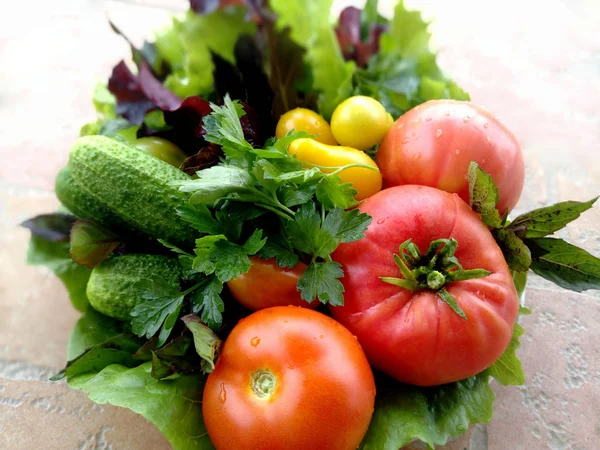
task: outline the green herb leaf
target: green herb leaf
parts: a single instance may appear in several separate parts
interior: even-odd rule
[[[211,203],[232,193],[236,193],[251,190],[254,184],[255,180],[245,169],[234,166],[217,165],[198,172],[199,178],[194,180],[177,183],[180,187],[180,191],[193,193],[190,199],[191,204],[204,203]]]
[[[202,372],[206,374],[211,373],[214,369],[214,363],[221,348],[222,342],[212,330],[201,322],[199,317],[195,314],[190,314],[182,318],[188,329],[192,332],[196,351],[202,360],[201,366]]]
[[[322,177],[317,185],[316,192],[316,196],[320,203],[324,205],[326,209],[340,208],[344,210],[356,205],[357,203],[353,197],[359,192],[352,187],[352,183],[341,183],[341,178],[336,175]]]
[[[211,234],[220,234],[220,228],[218,222],[213,218],[211,213],[206,205],[201,203],[194,205],[190,203],[185,203],[183,206],[177,209],[177,214],[184,220],[190,223],[191,226],[202,233]]]
[[[67,350],[67,360],[72,360],[84,353],[88,349],[122,332],[120,323],[116,320],[103,315],[88,305],[87,309],[77,322],[70,335]]]
[[[522,366],[522,364],[516,353],[517,350],[520,346],[519,338],[524,334],[524,328],[517,323],[514,326],[512,337],[508,347],[498,360],[488,369],[488,373],[503,385],[515,385],[519,386],[524,384],[525,380],[525,375]]]
[[[336,236],[336,239],[342,242],[351,242],[363,238],[366,231],[372,220],[372,217],[365,213],[361,213],[356,209],[349,211],[344,211],[340,209],[334,209],[327,214],[323,224],[323,228]]]
[[[528,272],[532,262],[530,250],[520,237],[519,239],[512,230],[508,228],[499,228],[492,231],[494,237],[499,246],[510,269],[519,272]]]
[[[110,255],[121,243],[117,235],[102,226],[95,221],[90,219],[79,219],[73,224],[70,237],[70,257],[77,263],[91,269],[95,267]]]
[[[260,251],[264,246],[266,242],[267,238],[262,238],[263,232],[259,229],[255,229],[253,233],[244,244],[243,248],[248,255],[254,255]]]
[[[449,440],[466,432],[471,424],[480,423],[490,423],[495,395],[489,383],[489,375],[484,372],[473,377],[450,384],[425,388],[402,384],[388,377],[381,376],[376,379],[377,394],[374,413],[368,431],[359,448],[361,450],[396,450],[416,439],[421,440],[431,448],[444,445]]]
[[[244,135],[239,118],[246,114],[238,100],[232,101],[228,94],[224,97],[224,106],[218,106],[211,103],[211,107],[213,111],[210,115],[204,117],[203,122],[206,133],[203,138],[209,142],[216,144],[221,145],[226,156],[233,158],[244,157],[248,151],[252,151],[252,146],[246,141]]]
[[[193,262],[193,269],[197,271],[208,275],[214,273],[216,266],[214,259],[212,256],[216,249],[216,242],[220,240],[226,240],[225,235],[216,235],[214,236],[205,236],[196,240],[196,246],[194,250],[196,257]]]
[[[217,329],[222,323],[222,313],[224,310],[224,303],[220,296],[220,294],[223,288],[223,284],[217,277],[211,277],[206,285],[195,291],[191,297],[192,307],[192,311],[196,313],[201,312],[201,320],[213,329]]]
[[[91,400],[99,404],[109,404],[127,408],[141,415],[156,426],[175,449],[183,450],[213,449],[203,421],[201,403],[205,377],[199,374],[191,375],[181,375],[174,379],[159,381],[151,376],[152,363],[148,362],[132,369],[116,364],[106,367],[100,372],[71,377],[68,382],[71,388],[81,390],[87,393]]]
[[[589,289],[600,289],[600,259],[583,250],[560,239],[552,238],[534,238],[524,240],[531,252],[532,260],[531,269],[537,274],[563,288],[579,292]]]
[[[527,273],[529,272],[520,272],[512,270],[511,269],[511,273],[513,281],[513,282],[517,291],[518,296],[521,297],[523,294],[525,290],[527,281]]]
[[[569,223],[575,220],[584,212],[591,208],[598,198],[598,197],[586,202],[569,201],[563,202],[550,206],[534,210],[521,215],[511,222],[509,229],[513,231],[516,235],[522,238],[535,238],[550,235],[563,228]]]
[[[267,240],[263,248],[259,252],[258,254],[260,258],[265,259],[276,258],[277,265],[281,267],[292,268],[299,262],[299,257],[293,250],[285,236],[275,235],[273,236],[268,236]]]
[[[312,262],[303,273],[298,281],[298,288],[301,292],[301,297],[309,302],[313,301],[317,296],[321,303],[328,303],[334,306],[340,306],[344,304],[343,294],[344,288],[339,278],[343,277],[343,271],[340,264],[336,262]]]
[[[29,246],[27,252],[27,263],[31,265],[41,265],[45,266],[61,279],[67,290],[71,301],[74,307],[80,311],[85,311],[88,304],[86,289],[87,283],[91,273],[91,270],[74,262],[69,255],[69,242],[54,242],[45,240],[35,236],[32,236],[29,242]]]
[[[133,367],[139,365],[140,361],[136,360],[133,355],[140,347],[142,342],[134,336],[127,334],[119,334],[93,346],[84,353],[74,359],[69,361],[63,370],[51,378],[52,381],[56,381],[66,377],[70,378],[75,376],[92,372],[97,372],[112,364],[120,364],[129,367]]]
[[[328,0],[315,1],[311,0],[300,0],[293,2],[285,0],[271,0],[270,5],[278,17],[276,25],[279,30],[289,26],[291,30],[291,38],[298,44],[306,48],[306,61],[311,65],[313,81],[313,88],[320,93],[319,100],[319,111],[326,119],[330,118],[336,106],[352,94],[352,77],[356,69],[353,62],[345,62],[338,44],[336,36],[329,20],[332,1]]]
[[[174,287],[159,280],[142,280],[134,283],[132,295],[144,298],[143,302],[137,304],[133,309],[130,314],[132,318],[131,325],[133,333],[139,336],[144,336],[149,339],[160,329],[161,329],[157,345],[160,346],[166,341],[176,321],[177,316],[184,300],[184,295]]]
[[[502,219],[496,207],[499,198],[497,188],[491,176],[481,169],[475,162],[471,162],[468,169],[469,193],[470,204],[473,210],[481,216],[485,224],[491,227],[498,228],[502,225]]]
[[[176,373],[175,367],[171,364],[161,359],[157,356],[155,352],[152,352],[152,357],[151,364],[152,362],[151,376],[158,380],[162,380],[171,376]]]

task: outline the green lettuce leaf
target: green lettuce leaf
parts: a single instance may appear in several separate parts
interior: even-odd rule
[[[204,383],[204,375],[183,375],[167,380],[157,380],[151,376],[152,363],[148,362],[132,369],[116,364],[111,365],[98,372],[73,377],[68,380],[69,387],[87,392],[91,400],[99,404],[109,404],[127,408],[141,415],[156,426],[176,450],[205,450],[214,449],[203,422],[201,402]]]
[[[454,82],[446,77],[437,65],[436,56],[429,48],[430,35],[427,22],[423,20],[420,12],[407,10],[401,0],[397,5],[388,31],[380,36],[380,52],[370,59],[367,67],[358,71],[355,76],[355,93],[374,97],[380,101],[393,116],[397,117],[409,109],[423,102],[434,99],[451,98],[461,100],[469,100],[469,95]]]
[[[485,372],[473,377],[450,384],[425,388],[402,384],[386,376],[379,377],[376,384],[377,392],[374,413],[368,431],[359,448],[363,450],[397,450],[415,439],[421,440],[432,448],[436,445],[443,445],[450,439],[466,432],[471,423],[489,423],[492,417],[492,412],[495,395],[489,383],[489,375]]]
[[[489,374],[500,383],[505,386],[510,385],[523,385],[525,381],[525,375],[522,366],[522,364],[517,355],[516,352],[520,345],[519,339],[523,335],[525,331],[523,327],[517,323],[515,323],[511,340],[507,349],[493,365],[488,370]]]
[[[353,84],[353,77],[356,67],[353,61],[345,62],[342,54],[333,28],[330,21],[330,13],[332,0],[271,0],[270,6],[278,14],[277,27],[280,31],[288,25],[291,29],[291,38],[298,44],[306,48],[306,62],[311,66],[313,82],[313,89],[319,92],[318,107],[319,111],[326,119],[330,118],[336,106],[352,94]]]
[[[98,312],[88,305],[87,309],[77,322],[70,334],[67,351],[67,360],[73,360],[85,351],[95,345],[105,341],[113,337],[121,332],[121,328],[119,322]]]
[[[53,242],[32,236],[29,242],[26,259],[27,263],[31,265],[41,265],[45,266],[61,279],[67,290],[72,303],[75,308],[80,311],[85,311],[88,304],[88,299],[86,293],[86,286],[91,273],[91,270],[74,262],[69,256],[70,246],[69,242]]]
[[[157,33],[155,43],[158,55],[166,61],[174,72],[168,76],[164,83],[167,88],[180,97],[184,98],[194,95],[208,95],[213,89],[213,72],[214,66],[211,56],[211,51],[228,61],[234,63],[234,46],[239,36],[245,33],[253,35],[256,31],[256,25],[245,20],[246,8],[236,7],[230,7],[217,10],[207,15],[197,15],[191,10],[181,18],[173,18],[173,23],[171,27]]]

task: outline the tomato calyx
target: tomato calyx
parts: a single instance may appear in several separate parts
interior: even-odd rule
[[[452,282],[484,277],[490,275],[489,271],[482,269],[464,269],[454,254],[458,246],[458,242],[453,238],[448,239],[438,239],[431,242],[427,251],[423,255],[417,246],[409,239],[402,243],[399,248],[399,254],[394,254],[394,260],[404,278],[386,277],[379,277],[382,281],[411,291],[430,290],[435,291],[442,300],[446,303],[463,319],[468,320],[464,312],[453,297],[445,287]]]
[[[251,379],[251,388],[254,394],[259,398],[264,399],[268,398],[272,396],[275,390],[277,383],[276,378],[273,373],[266,369],[260,369],[252,374]]]

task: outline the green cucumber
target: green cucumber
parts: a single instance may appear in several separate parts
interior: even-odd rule
[[[134,294],[134,284],[143,279],[152,280],[159,279],[163,282],[178,288],[181,274],[181,268],[176,258],[160,255],[134,254],[128,254],[120,256],[115,256],[105,260],[93,269],[87,285],[86,292],[91,306],[99,312],[113,318],[121,320],[127,320],[132,309],[140,302],[145,301]]]
[[[172,182],[191,180],[188,175],[165,162],[148,154],[142,150],[104,136],[93,136],[79,137],[70,151],[69,162],[73,178],[83,191],[104,205],[127,225],[152,237],[178,243],[194,241],[198,234],[189,224],[180,218],[175,210],[188,200],[189,195],[180,191]]]
[[[110,229],[117,231],[132,229],[128,225],[117,216],[104,204],[99,201],[83,190],[73,178],[70,167],[67,165],[57,173],[55,184],[55,192],[57,197],[63,206],[67,208],[71,213],[80,218],[89,218],[94,219]]]

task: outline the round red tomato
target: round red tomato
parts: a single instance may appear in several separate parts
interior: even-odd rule
[[[403,382],[425,386],[449,383],[474,375],[491,365],[507,348],[518,313],[519,301],[509,270],[500,249],[478,215],[455,194],[424,186],[407,185],[391,188],[374,195],[360,205],[360,210],[374,217],[363,239],[350,243],[341,244],[332,256],[344,268],[344,307],[331,307],[332,315],[356,335],[372,365]],[[465,271],[483,269],[478,278],[461,281],[451,281],[458,276],[456,259]],[[401,253],[399,247],[410,239],[413,245],[406,244],[401,260],[411,272],[402,274],[394,256]],[[467,319],[461,317],[444,298],[448,299],[449,293]],[[427,254],[430,243],[442,238],[445,243]],[[384,281],[381,277],[397,279]],[[406,282],[413,275],[415,280]]]
[[[524,163],[521,149],[514,135],[491,114],[473,103],[450,100],[433,100],[420,105],[407,112],[394,123],[383,140],[377,152],[377,163],[383,177],[384,187],[411,184],[430,186],[459,195],[465,202],[469,203],[469,188],[467,174],[469,163],[474,161],[485,171],[491,175],[498,188],[499,200],[497,207],[502,214],[513,209],[520,197],[524,182]]]
[[[301,298],[301,294],[297,289],[297,283],[302,274],[306,270],[307,266],[301,262],[290,269],[279,267],[274,259],[261,259],[257,257],[250,258],[252,265],[249,271],[235,279],[230,280],[227,284],[233,296],[245,307],[254,311],[270,307],[291,305],[314,309],[319,305],[319,301],[315,300],[310,303]]]
[[[375,386],[372,371],[362,349],[352,334],[340,324],[326,315],[307,309],[288,306],[264,309],[241,320],[228,337],[216,363],[214,372],[209,375],[204,390],[202,408],[208,433],[217,450],[355,450],[366,433],[374,408]]]

